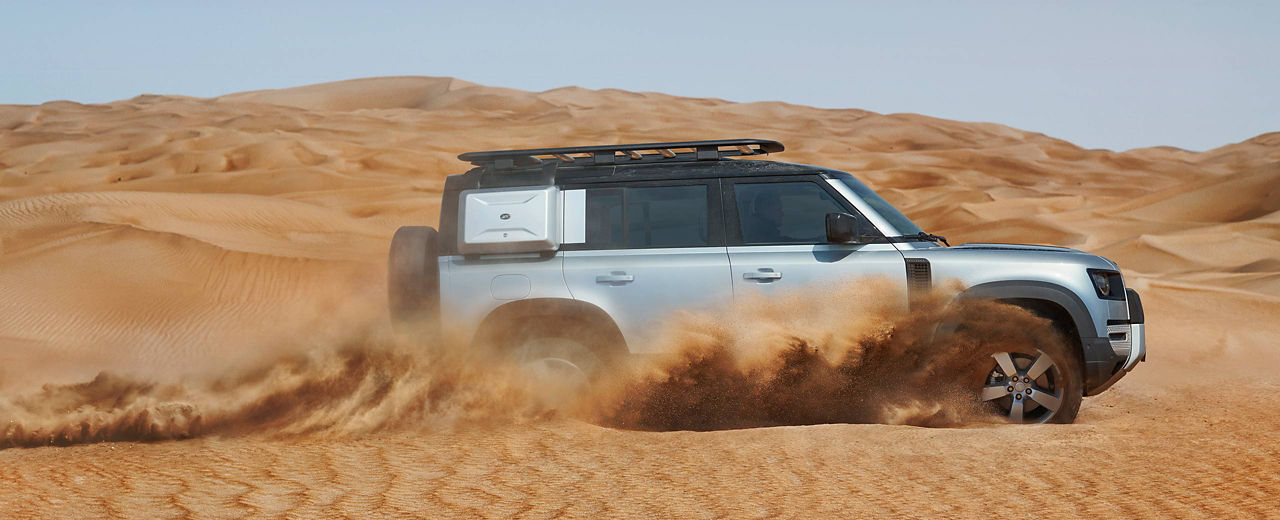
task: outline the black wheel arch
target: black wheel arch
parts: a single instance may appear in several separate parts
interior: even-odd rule
[[[565,298],[530,298],[506,303],[491,311],[480,324],[473,338],[473,345],[488,346],[497,346],[502,344],[505,338],[526,328],[561,331],[563,336],[581,339],[602,359],[613,359],[628,352],[625,340],[618,326],[608,313],[591,303]]]
[[[1093,395],[1092,390],[1104,384],[1112,374],[1119,361],[1106,337],[1098,337],[1092,316],[1082,300],[1071,290],[1053,283],[1033,280],[1008,280],[975,285],[962,292],[959,298],[980,298],[996,300],[1019,306],[1055,322],[1068,338],[1079,350],[1083,364],[1084,395]]]

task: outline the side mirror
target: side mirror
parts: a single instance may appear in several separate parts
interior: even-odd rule
[[[828,213],[825,218],[827,243],[856,244],[863,243],[870,234],[868,223],[848,213]]]

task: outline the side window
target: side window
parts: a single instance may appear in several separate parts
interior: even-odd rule
[[[812,182],[802,181],[798,182],[754,183],[736,183],[734,187],[743,244],[817,244],[826,242],[825,217],[827,213],[848,212],[836,200],[818,185]]]
[[[586,245],[588,249],[651,248],[660,247],[696,247],[709,245],[707,191],[706,185],[603,188],[588,188],[586,196]]]

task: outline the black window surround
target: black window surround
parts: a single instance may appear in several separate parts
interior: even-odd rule
[[[743,241],[741,230],[741,219],[738,213],[738,204],[734,187],[737,184],[790,183],[808,182],[817,186],[835,201],[846,212],[860,219],[867,219],[820,176],[816,175],[789,175],[774,177],[748,177],[733,179],[725,179],[722,183],[722,192],[727,246],[805,245],[821,243],[825,242],[748,244]]]
[[[716,179],[690,179],[681,180],[594,183],[586,184],[568,184],[559,186],[564,191],[584,189],[588,191],[587,195],[589,202],[592,197],[592,190],[617,190],[623,194],[627,188],[652,188],[694,186],[704,187],[706,195],[706,243],[695,245],[629,245],[626,238],[606,244],[602,244],[592,240],[592,231],[588,232],[587,243],[569,244],[561,244],[561,251],[577,251],[684,248],[697,247],[717,247],[725,245],[723,214],[721,207],[721,190],[720,181]],[[627,210],[626,203],[622,202],[618,215],[626,214]],[[588,222],[589,231],[593,223]]]

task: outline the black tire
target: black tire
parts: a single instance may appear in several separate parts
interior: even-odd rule
[[[437,230],[426,226],[403,226],[395,232],[390,246],[387,281],[388,300],[392,322],[397,330],[412,329],[438,330],[440,301],[439,290],[439,275],[437,259]]]

